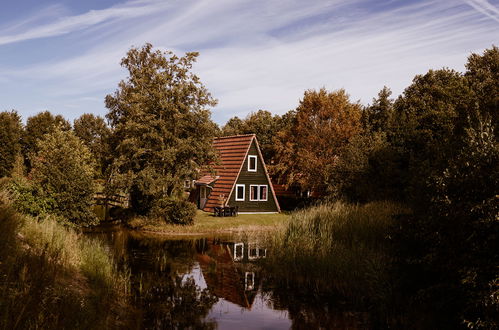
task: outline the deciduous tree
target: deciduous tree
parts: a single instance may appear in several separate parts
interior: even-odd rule
[[[405,160],[399,164],[405,167],[400,170],[405,177],[401,186],[406,188],[406,192],[411,200],[425,191],[426,180],[432,175],[442,171],[447,165],[448,159],[454,157],[456,152],[461,147],[465,129],[469,124],[468,118],[476,113],[476,108],[474,107],[473,94],[466,80],[461,73],[448,69],[432,70],[423,75],[417,75],[410,86],[405,89],[403,95],[397,99],[394,106],[393,121],[394,125],[389,133],[389,140],[399,154],[397,158]]]
[[[388,128],[392,116],[393,110],[393,101],[390,97],[392,93],[388,87],[384,86],[384,88],[378,93],[378,97],[373,99],[373,103],[365,109],[365,117],[366,123],[369,128],[374,131],[379,131],[386,132]]]
[[[278,162],[273,170],[289,185],[295,183],[299,184],[304,189],[326,187],[331,190],[334,185],[333,176],[334,170],[344,149],[351,139],[362,131],[361,118],[361,106],[357,103],[352,103],[344,90],[329,92],[323,88],[318,91],[312,90],[306,91],[296,110],[296,115],[290,127],[280,132],[277,144],[277,156]]]
[[[265,162],[268,164],[272,162],[274,157],[275,151],[273,140],[279,130],[280,130],[281,120],[280,116],[274,115],[270,112],[266,110],[259,110],[256,112],[252,112],[243,120],[237,117],[233,117],[226,123],[222,129],[223,136],[226,136],[242,134],[256,134]]]
[[[499,129],[499,52],[499,48],[496,46],[493,47],[484,51],[483,55],[477,54],[475,53],[469,56],[466,66],[467,70],[465,76],[468,80],[476,96],[476,101],[482,114],[490,117],[496,130]]]
[[[93,224],[97,221],[90,208],[92,204],[94,191],[93,186],[94,162],[90,151],[72,131],[68,131],[56,126],[51,133],[45,134],[37,146],[38,151],[33,161],[32,178],[42,189],[45,196],[54,202],[53,212],[75,224],[82,226]]]
[[[5,111],[0,113],[0,177],[10,176],[13,169],[16,158],[19,154],[21,149],[21,140],[22,128],[21,119],[16,111]]]
[[[65,131],[71,130],[71,124],[60,115],[53,116],[49,111],[45,111],[37,114],[37,115],[29,117],[26,124],[22,140],[23,154],[25,158],[25,162],[29,171],[31,168],[31,157],[38,151],[37,146],[38,142],[44,135],[53,131],[57,127]]]
[[[121,61],[122,66],[128,70],[129,74],[128,78],[120,82],[115,93],[106,97],[106,105],[109,110],[107,117],[113,130],[113,146],[116,157],[114,163],[115,172],[114,181],[124,183],[124,187],[131,192],[132,205],[137,213],[144,214],[148,213],[157,201],[165,197],[171,199],[179,196],[184,180],[194,177],[199,168],[213,159],[212,142],[215,126],[211,120],[209,107],[214,106],[216,102],[199,79],[191,70],[199,53],[190,52],[181,58],[169,51],[153,50],[152,44],[147,44],[140,48],[132,48]]]
[[[230,118],[222,128],[221,131],[221,135],[224,136],[229,136],[236,135],[245,134],[246,129],[246,125],[245,121],[241,119],[237,116],[233,116],[235,117]]]
[[[83,143],[87,146],[92,153],[96,161],[98,175],[102,175],[110,157],[109,140],[111,132],[109,128],[102,117],[91,114],[84,114],[74,121],[73,128],[75,135],[81,139]]]

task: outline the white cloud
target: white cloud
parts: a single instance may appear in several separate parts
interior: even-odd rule
[[[139,46],[148,41],[163,49],[170,49],[180,54],[184,51],[201,50],[199,61],[194,70],[219,102],[213,117],[220,123],[235,115],[242,115],[263,108],[280,114],[295,107],[306,89],[325,87],[329,89],[345,88],[353,99],[368,103],[384,85],[391,87],[396,95],[401,92],[416,74],[447,66],[461,71],[470,52],[480,52],[497,40],[498,28],[496,21],[486,18],[498,14],[488,1],[470,0],[466,2],[428,1],[380,11],[372,11],[365,7],[366,1],[280,0],[222,0],[215,2],[207,0],[185,0],[181,1],[137,1],[72,17],[67,16],[52,25],[44,26],[38,32],[36,26],[22,34],[9,34],[13,39],[71,33],[92,42],[92,46],[85,46],[79,55],[60,61],[44,61],[34,65],[0,70],[0,75],[11,82],[30,80],[38,94],[50,98],[55,106],[65,104],[72,107],[71,114],[78,114],[77,108],[81,101],[83,111],[103,112],[103,96],[115,89],[119,80],[125,77],[125,73],[119,66],[119,62],[131,45]],[[33,96],[31,103],[45,103]]]
[[[31,27],[21,32],[4,31],[4,34],[0,34],[0,45],[8,44],[33,39],[58,36],[76,31],[111,20],[121,20],[144,16],[156,13],[160,10],[168,7],[166,2],[156,1],[131,1],[122,5],[100,10],[91,10],[83,14],[74,16],[68,16],[59,18],[55,22]],[[17,27],[23,28],[29,23],[37,20],[42,15],[38,14],[19,24],[16,24]],[[47,10],[44,10],[43,15],[47,14]],[[50,7],[51,11],[55,7]]]
[[[486,0],[467,0],[466,2],[475,9],[479,12],[498,22],[499,22],[499,9],[494,6]]]

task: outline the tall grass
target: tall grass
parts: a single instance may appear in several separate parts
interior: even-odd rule
[[[49,217],[37,219],[21,215],[14,211],[6,194],[0,193],[0,328],[8,329],[25,328],[99,328],[116,327],[123,324],[127,308],[125,304],[129,288],[127,275],[119,272],[108,252],[99,241],[91,240],[69,228],[64,227]]]
[[[390,272],[393,258],[391,247],[390,232],[394,223],[394,216],[408,211],[399,205],[389,202],[375,202],[364,205],[356,205],[338,202],[323,204],[299,211],[293,214],[289,223],[268,239],[272,249],[266,266],[273,268],[273,273],[280,274],[281,282],[303,288],[312,295],[337,295],[348,298],[350,302],[361,304],[377,304],[391,297],[392,281]]]

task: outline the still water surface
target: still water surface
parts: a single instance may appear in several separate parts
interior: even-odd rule
[[[277,283],[264,266],[266,259],[272,252],[257,240],[239,236],[227,236],[196,238],[172,238],[152,237],[117,228],[100,233],[90,234],[102,238],[113,252],[122,267],[126,267],[130,271],[131,279],[132,302],[138,327],[151,329],[174,328],[263,329],[316,328],[363,328],[367,327],[365,314],[346,310],[336,303],[322,297],[308,297],[302,293],[288,291],[283,283]]]

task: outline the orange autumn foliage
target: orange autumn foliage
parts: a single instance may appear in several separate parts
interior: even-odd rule
[[[342,89],[329,93],[324,87],[318,91],[314,90],[305,91],[304,96],[296,110],[296,114],[294,120],[290,126],[279,132],[276,138],[277,164],[272,171],[288,186],[298,183],[303,190],[308,189],[330,189],[333,184],[334,171],[342,152],[351,138],[361,133],[362,129],[361,120],[361,105],[357,102],[352,104],[347,93]]]

